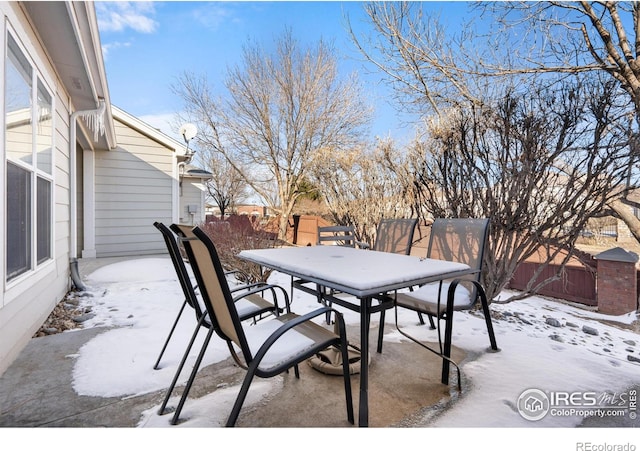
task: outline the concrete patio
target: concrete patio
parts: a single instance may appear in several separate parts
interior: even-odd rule
[[[75,359],[83,345],[110,330],[104,326],[66,332],[32,339],[16,360],[0,377],[0,428],[36,428],[59,427],[88,428],[133,428],[145,425],[143,418],[154,415],[165,395],[164,389],[141,395],[108,397],[78,395],[73,387]],[[438,414],[444,412],[458,400],[478,390],[463,374],[462,394],[457,392],[455,370],[448,387],[440,383],[441,360],[412,342],[385,341],[383,354],[372,352],[369,376],[369,425],[374,428],[397,427],[427,427]],[[314,427],[353,428],[346,420],[342,378],[321,374],[305,363],[300,366],[301,378],[297,381],[292,373],[281,375],[278,387],[256,404],[245,404],[240,414],[237,427]],[[239,385],[246,373],[228,358],[200,369],[177,428],[189,425],[189,404],[219,389]],[[628,417],[608,418],[591,417],[582,421],[582,427],[637,427],[638,423]],[[81,274],[88,274],[102,266],[126,259],[81,260]],[[479,356],[454,348],[454,360],[466,364]],[[354,375],[351,380],[357,421],[359,375]],[[359,328],[353,324],[347,329],[350,341],[359,336]],[[378,330],[377,321],[372,321],[371,338],[375,340]],[[153,361],[148,361],[149,374],[153,373]],[[178,396],[183,388],[179,385],[173,396]],[[388,325],[385,332],[392,333],[394,328]]]
[[[123,398],[109,398],[82,396],[76,394],[72,386],[73,357],[84,343],[106,330],[96,328],[74,331],[33,339],[13,364],[0,378],[0,427],[137,427],[144,411],[161,404],[165,391]],[[385,343],[383,354],[373,353],[370,369],[369,401],[370,405],[370,427],[418,427],[426,425],[428,419],[442,409],[457,396],[454,376],[450,388],[440,383],[440,359],[415,345],[407,343]],[[247,405],[241,412],[238,423],[240,427],[352,427],[346,420],[342,378],[325,375],[304,364],[300,368],[302,377],[297,381],[292,373],[283,375],[282,389],[256,405]],[[241,383],[245,372],[230,359],[203,368],[196,379],[187,403],[220,387]],[[358,396],[358,374],[352,377],[356,415]],[[180,417],[184,424],[190,420],[186,414]],[[457,349],[455,355],[459,360],[463,355]],[[153,362],[149,362],[149,371],[153,371]]]

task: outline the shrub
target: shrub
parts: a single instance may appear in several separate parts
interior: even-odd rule
[[[200,227],[214,242],[223,266],[228,271],[236,271],[235,276],[238,281],[246,283],[266,282],[273,270],[264,269],[259,265],[241,259],[237,256],[242,250],[272,248],[276,246],[277,241],[272,234],[264,230],[247,216],[234,215],[224,220],[213,219]]]

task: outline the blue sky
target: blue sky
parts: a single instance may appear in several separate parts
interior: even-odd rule
[[[372,136],[391,136],[402,141],[411,135],[411,129],[402,125],[405,121],[397,115],[389,101],[390,95],[378,74],[370,74],[350,39],[346,30],[345,17],[349,16],[353,27],[365,31],[362,3],[354,1],[306,2],[183,2],[118,2],[96,2],[101,40],[112,103],[167,133],[176,136],[166,124],[182,106],[181,100],[171,92],[171,86],[184,71],[206,75],[215,88],[222,91],[226,68],[241,63],[241,48],[251,39],[267,46],[287,28],[291,29],[295,37],[304,43],[316,43],[320,38],[333,42],[341,60],[340,66],[344,76],[356,70],[366,87],[366,92],[375,111],[375,117],[371,129]],[[434,12],[447,16],[456,16],[465,10],[465,2],[428,2]]]

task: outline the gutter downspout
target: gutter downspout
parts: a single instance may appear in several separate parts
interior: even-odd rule
[[[104,132],[104,113],[106,110],[106,103],[104,99],[99,99],[99,105],[97,109],[93,110],[83,110],[72,113],[70,117],[70,136],[69,140],[70,152],[70,224],[70,263],[71,277],[74,284],[78,290],[83,291],[87,288],[82,284],[77,265],[77,180],[76,139],[77,121],[78,117],[82,117],[87,118],[89,124],[93,129],[96,142],[100,131]]]
[[[182,195],[182,185],[185,172],[186,165],[190,164],[193,158],[194,154],[195,153],[189,153],[187,149],[186,158],[185,160],[180,162],[177,164],[179,183],[179,197],[183,196]]]

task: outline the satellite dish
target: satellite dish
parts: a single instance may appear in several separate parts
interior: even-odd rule
[[[188,144],[190,140],[194,138],[196,136],[197,130],[196,126],[195,125],[191,123],[187,123],[187,124],[182,125],[179,130],[179,134],[182,135],[186,143]]]

